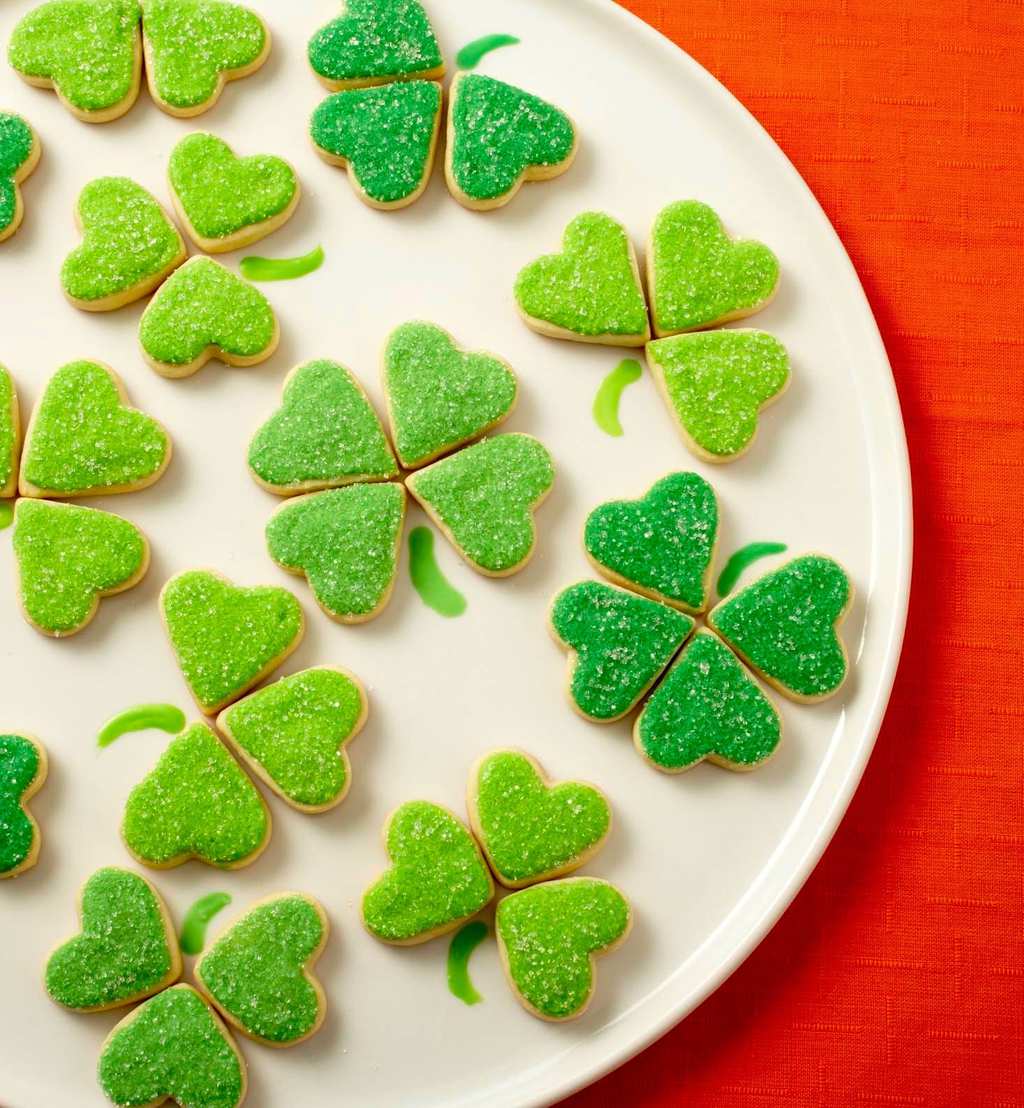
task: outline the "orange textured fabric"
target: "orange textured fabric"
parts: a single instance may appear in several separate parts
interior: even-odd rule
[[[903,1106],[1024,1106],[1024,672],[1024,213],[1024,3],[1020,0],[685,0],[625,0],[625,5],[665,33],[718,77],[755,114],[796,164],[837,228],[862,278],[890,355],[907,427],[915,497],[915,567],[906,645],[887,719],[861,788],[825,857],[789,911],[747,963],[692,1016],[624,1068],[567,1102],[574,1108],[693,1106],[721,1108]]]

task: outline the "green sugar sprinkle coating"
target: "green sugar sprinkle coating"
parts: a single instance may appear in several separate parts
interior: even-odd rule
[[[723,330],[675,336],[648,344],[648,358],[678,425],[698,450],[716,459],[727,460],[745,451],[755,437],[759,410],[784,390],[789,380],[789,359],[785,347],[769,333],[753,330]]]
[[[270,556],[284,568],[306,575],[318,604],[329,614],[344,621],[356,621],[370,617],[387,602],[397,573],[398,553],[405,512],[405,491],[394,484],[360,484],[318,493],[287,503],[269,519],[265,533]]]
[[[532,1010],[548,1019],[559,1020],[575,1017],[586,1007],[595,986],[592,958],[622,940],[630,925],[630,908],[624,896],[611,884],[592,878],[574,878],[547,883],[509,895],[497,905],[496,932],[513,988]]]
[[[22,461],[21,479],[50,495],[70,496],[127,488],[148,482],[166,466],[171,441],[160,424],[140,411],[125,406],[117,381],[105,366],[87,361],[76,361],[63,366],[52,376],[34,413]]]
[[[217,723],[246,757],[256,763],[283,796],[296,805],[317,808],[331,804],[348,789],[350,774],[344,747],[357,734],[366,714],[365,695],[356,681],[343,672],[328,668],[315,668],[291,675],[255,692],[228,708]]]
[[[709,601],[711,565],[717,541],[718,507],[712,486],[694,472],[679,472],[659,480],[642,499],[631,501],[614,501],[603,504],[590,513],[584,528],[584,547],[589,558],[603,575],[692,613],[700,613]]]
[[[148,547],[139,529],[120,517],[94,509],[21,498],[16,506],[13,545],[20,576],[20,599],[26,615],[34,625],[54,636],[69,635],[88,622],[94,612],[100,596],[126,588],[138,578],[148,562]]]
[[[207,103],[217,94],[222,74],[249,67],[260,58],[266,46],[267,32],[262,20],[246,7],[217,0],[144,0],[144,30],[150,79],[160,100],[178,109],[196,108]]]
[[[284,895],[255,906],[218,939],[196,967],[197,979],[222,1009],[249,1034],[283,1046],[312,1033],[321,1017],[321,996],[303,973],[304,964],[319,950],[326,936],[321,913],[310,899],[299,895]]]
[[[159,867],[173,866],[193,856],[211,865],[229,868],[240,864],[262,848],[270,832],[269,814],[255,786],[208,726],[197,722],[171,741],[152,772],[130,792],[125,806],[121,832],[127,846],[141,862]]]
[[[614,721],[629,712],[667,667],[693,629],[694,619],[662,604],[600,582],[584,581],[569,587],[556,597],[550,615],[551,626],[558,640],[577,655],[571,666],[569,694],[575,707],[586,717],[599,721]]]
[[[542,257],[524,268],[517,277],[514,292],[519,309],[529,318],[587,338],[605,336],[646,338],[650,335],[646,303],[628,234],[623,226],[610,216],[599,212],[587,212],[575,218],[565,229],[562,253]]]
[[[421,76],[443,69],[443,59],[429,20],[419,0],[347,0],[343,14],[317,31],[308,43],[308,60],[314,72],[328,81],[349,84],[376,84],[390,80]]]
[[[177,269],[161,286],[140,319],[139,336],[143,351],[154,360],[172,366],[187,365],[199,359],[209,347],[216,347],[224,353],[237,358],[256,358],[272,344],[277,334],[277,322],[268,300],[261,292],[209,257],[196,256]]]
[[[611,815],[607,801],[595,787],[575,782],[564,782],[548,787],[530,758],[515,751],[498,751],[486,757],[477,768],[473,800],[475,828],[497,878],[504,884],[516,885],[532,883],[579,867],[598,847],[610,829]]]
[[[35,139],[31,128],[20,116],[0,111],[0,234],[12,224],[16,214],[18,192],[16,182],[18,172],[31,156],[35,145]]]
[[[100,112],[114,107],[131,96],[137,81],[138,31],[141,9],[137,0],[53,0],[30,11],[16,26],[9,42],[8,59],[12,67],[27,78],[49,79],[64,99],[82,112]]]
[[[172,956],[165,911],[156,893],[144,879],[131,872],[111,867],[98,870],[87,880],[80,897],[81,932],[56,949],[47,961],[44,980],[46,991],[54,1001],[72,1009],[87,1010],[117,1006],[150,994],[166,983],[178,967],[178,960]]]
[[[238,158],[225,142],[212,134],[198,132],[187,136],[177,144],[171,154],[168,171],[171,187],[192,228],[203,239],[220,239],[279,215],[287,209],[297,195],[298,181],[292,167],[278,156],[263,154]]]
[[[555,476],[550,454],[536,439],[524,434],[508,434],[481,441],[408,477],[407,487],[439,524],[465,559],[486,574],[505,575],[514,572],[529,559],[537,536],[532,513],[550,490]]]
[[[156,200],[142,187],[125,177],[105,177],[91,181],[79,195],[77,209],[83,232],[83,242],[66,257],[61,270],[61,285],[70,297],[87,302],[96,301],[126,293],[158,276],[185,255],[180,235]]]
[[[200,706],[207,711],[215,710],[239,696],[295,648],[304,631],[303,611],[294,596],[283,588],[270,586],[240,588],[211,571],[193,570],[178,574],[165,585],[161,595],[162,612],[168,633],[186,682]]]
[[[378,481],[397,476],[398,468],[379,419],[358,382],[346,368],[329,360],[316,360],[300,366],[289,375],[284,389],[281,406],[256,433],[249,446],[248,461],[253,474],[262,482],[279,490],[295,490],[342,485],[360,481]]]
[[[24,865],[32,853],[38,834],[36,827],[25,811],[23,797],[37,779],[41,768],[40,752],[33,742],[19,735],[5,734],[0,736],[0,875],[6,874]]]
[[[19,426],[15,414],[17,410],[17,396],[12,377],[5,367],[0,364],[0,490],[5,489],[12,484],[16,476],[16,467],[20,442]]]
[[[383,378],[396,452],[404,467],[412,469],[482,435],[506,418],[517,402],[516,376],[502,360],[483,353],[463,353],[445,331],[427,322],[409,322],[393,331],[385,348]]]
[[[472,200],[485,202],[507,195],[530,167],[555,167],[567,161],[575,150],[576,134],[572,121],[564,112],[538,97],[501,81],[474,73],[459,76],[454,88],[450,122],[452,140],[449,151],[449,171],[458,189]]]
[[[98,1081],[107,1098],[120,1108],[156,1103],[168,1096],[181,1105],[209,1108],[236,1108],[245,1094],[244,1066],[226,1030],[192,986],[181,984],[152,997],[118,1024],[103,1045],[98,1064]]]
[[[685,770],[706,758],[732,768],[751,769],[765,761],[775,750],[781,737],[780,719],[773,705],[730,650],[714,634],[700,630],[646,704],[635,726],[636,742],[643,755],[657,767],[673,773]]]
[[[447,810],[426,800],[405,803],[391,816],[386,829],[386,849],[393,866],[363,894],[362,917],[370,933],[385,941],[399,944],[419,941],[451,928],[484,908],[494,896],[493,882],[477,846],[464,825]]]
[[[344,159],[350,166],[361,189],[371,200],[384,205],[396,204],[416,194],[430,171],[442,104],[442,93],[440,84],[424,81],[409,81],[362,89],[345,90],[328,97],[314,110],[310,127],[311,138],[317,148],[331,157]]]
[[[835,561],[820,555],[806,555],[790,561],[719,604],[709,616],[709,624],[746,660],[781,690],[801,698],[818,699],[832,694],[841,686],[849,670],[846,654],[836,629],[852,599],[852,587],[844,569]]]

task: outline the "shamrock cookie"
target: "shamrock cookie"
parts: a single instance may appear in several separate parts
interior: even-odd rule
[[[79,361],[66,364],[52,376],[34,410],[26,432],[19,482],[21,496],[64,498],[124,493],[147,487],[159,479],[169,463],[172,450],[170,437],[160,423],[128,405],[123,383],[111,368],[101,363]]]
[[[445,808],[425,801],[405,803],[390,816],[384,828],[385,847],[393,866],[365,892],[362,903],[362,920],[372,936],[395,945],[415,945],[450,931],[485,907],[494,896],[494,885],[479,848],[464,825]]]
[[[339,804],[347,794],[351,783],[351,769],[346,747],[361,731],[369,710],[365,691],[355,676],[340,668],[323,666],[293,674],[253,693],[221,712],[216,721],[218,729],[226,736],[246,764],[287,803],[304,812],[323,812]]]
[[[225,142],[211,134],[197,132],[182,139],[172,151],[168,173],[174,205],[190,238],[206,253],[221,253],[243,248],[274,232],[290,218],[299,202],[301,190],[295,171],[286,161],[273,155],[236,156]]]
[[[542,181],[554,178],[569,170],[577,152],[578,136],[572,120],[561,110],[538,97],[513,86],[479,74],[462,72],[456,76],[451,86],[447,144],[446,177],[453,196],[466,207],[483,212],[508,204],[525,181]]]
[[[188,686],[201,710],[210,715],[232,703],[274,670],[296,648],[304,635],[304,618],[298,602],[288,590],[272,586],[241,588],[215,573],[198,569],[179,573],[164,585],[160,598],[163,620],[172,646]]]
[[[128,849],[139,862],[156,869],[174,868],[193,858],[221,869],[236,869],[251,864],[266,848],[271,834],[271,817],[265,801],[250,779],[209,727],[197,722],[172,740],[151,773],[129,793],[120,831]]]
[[[382,210],[393,210],[411,205],[425,190],[433,167],[440,125],[443,95],[440,84],[424,81],[404,81],[370,88],[345,90],[326,98],[313,113],[310,128],[311,139],[319,155],[330,164],[347,168],[350,181],[358,196],[370,206]]]
[[[98,123],[114,120],[129,110],[136,100],[141,82],[142,54],[139,31],[141,11],[137,0],[52,0],[32,10],[15,27],[8,46],[8,59],[12,67],[31,85],[53,89],[68,109],[81,120]]]
[[[186,250],[181,236],[159,203],[144,189],[128,178],[106,177],[91,181],[79,195],[76,210],[76,221],[83,235],[83,243],[68,255],[62,267],[60,279],[64,293],[73,305],[87,311],[115,310],[148,294],[186,259]]]
[[[21,432],[20,409],[17,394],[13,380],[7,369],[0,364],[0,499],[14,496],[17,491],[19,460],[21,451]]]
[[[281,406],[256,433],[249,446],[248,463],[254,478],[268,490],[285,496],[366,481],[382,481],[397,476],[398,468],[381,424],[360,384],[343,365],[320,359],[294,368],[285,380]]]
[[[202,1105],[206,1108],[237,1108],[245,1097],[247,1082],[245,1062],[226,1027],[190,984],[179,984],[155,996],[133,1010],[116,1025],[102,1045],[98,1065],[98,1081],[103,1092],[117,1108],[161,1104],[170,1098],[180,1105]]]
[[[573,781],[552,784],[534,758],[515,750],[496,751],[479,760],[471,771],[468,798],[470,823],[497,880],[508,888],[519,888],[572,872],[580,867],[600,849],[611,827],[611,811],[605,796],[591,785]]]
[[[661,337],[704,328],[752,315],[768,304],[776,294],[779,278],[779,264],[774,254],[760,242],[730,240],[717,215],[709,206],[693,200],[675,203],[662,210],[655,222],[648,251],[648,280],[655,334]]]
[[[810,554],[792,560],[721,602],[709,613],[708,624],[766,681],[792,700],[811,702],[825,699],[838,691],[847,677],[848,663],[845,647],[837,631],[853,600],[854,589],[843,567],[824,555]]]
[[[246,77],[261,67],[269,54],[271,46],[270,34],[261,18],[248,8],[221,0],[144,0],[143,30],[147,80],[152,98],[165,112],[178,117],[193,117],[207,110],[215,104],[227,82]]]
[[[0,243],[14,235],[22,223],[24,212],[24,206],[20,186],[34,171],[41,155],[41,143],[30,125],[21,116],[0,111]]]
[[[611,722],[626,716],[663,673],[694,628],[694,620],[683,613],[649,599],[597,581],[583,581],[564,590],[554,599],[549,616],[551,630],[557,642],[570,652],[568,692],[571,704],[581,715],[596,722]]]
[[[234,367],[252,366],[269,358],[276,350],[279,339],[279,326],[268,300],[259,290],[210,258],[198,256],[188,260],[161,285],[145,310],[139,323],[139,339],[145,359],[155,371],[166,377],[181,378],[191,376],[212,358]]]
[[[384,352],[383,381],[393,439],[398,458],[404,468],[417,468],[485,434],[509,417],[517,401],[517,380],[509,364],[491,354],[462,352],[448,333],[431,323],[411,322],[398,327],[389,338]]]
[[[33,867],[37,861],[41,843],[40,829],[27,807],[28,802],[42,786],[47,776],[48,762],[45,748],[35,738],[14,734],[0,735],[0,879],[12,878]]]
[[[374,484],[353,485],[300,497],[283,504],[266,525],[267,549],[276,563],[288,571],[307,578],[317,604],[330,618],[346,624],[363,623],[377,616],[389,602],[396,576],[406,502],[406,492],[399,484]]]
[[[445,534],[465,561],[485,576],[507,577],[524,567],[532,555],[537,534],[532,514],[549,494],[554,478],[554,467],[547,449],[532,436],[517,433],[488,438],[407,477],[405,486]]]
[[[545,1020],[560,1021],[582,1016],[592,997],[596,983],[595,958],[616,948],[626,939],[631,925],[631,912],[628,902],[614,886],[604,881],[581,876],[535,886],[512,894],[498,904],[495,920],[496,935],[505,970],[516,996],[531,1013]]]
[[[110,866],[96,871],[84,885],[79,900],[80,933],[58,947],[47,960],[44,976],[45,992],[57,1003],[79,1012],[96,1012],[124,1006],[161,991],[181,976],[182,960],[175,931],[164,902],[154,887],[139,874]]]
[[[634,248],[624,227],[610,216],[599,212],[587,212],[573,219],[564,232],[562,253],[545,256],[525,267],[517,277],[514,291],[517,305],[526,324],[536,331],[551,337],[616,346],[644,346],[652,336]]]
[[[790,381],[789,357],[782,343],[763,331],[735,329],[681,335],[652,342],[647,347],[648,361],[656,382],[685,442],[692,452],[708,462],[729,462],[747,452],[756,435],[759,412],[782,394]]]
[[[26,620],[43,633],[58,638],[74,635],[89,623],[97,611],[100,599],[129,589],[141,580],[149,566],[149,546],[143,534],[124,518],[94,509],[41,500],[23,499],[16,502],[13,543],[19,574],[19,598]]]
[[[321,905],[310,896],[282,892],[258,903],[224,932],[195,966],[196,982],[228,1022],[249,1037],[272,1046],[285,1047],[304,1041],[318,1030],[326,1014],[326,999],[322,986],[311,971],[327,940],[330,925]]]
[[[315,32],[308,45],[308,63],[322,83],[332,90],[380,85],[395,81],[416,78],[441,78],[446,69],[430,22],[419,0],[345,0],[343,14]]]

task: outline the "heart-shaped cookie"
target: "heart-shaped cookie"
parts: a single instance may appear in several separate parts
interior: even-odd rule
[[[345,0],[343,14],[318,30],[308,44],[308,63],[322,83],[332,90],[378,85],[413,78],[440,78],[446,69],[432,27],[420,0]]]
[[[196,991],[188,984],[177,984],[136,1007],[116,1025],[102,1045],[98,1065],[98,1081],[106,1097],[119,1108],[141,1105],[158,1105],[171,1098],[181,1105],[201,1105],[205,1108],[237,1108],[245,1097],[247,1081],[245,1062],[226,1027]]]
[[[88,624],[97,611],[100,599],[129,589],[141,580],[149,566],[149,546],[143,534],[125,519],[94,509],[40,500],[22,499],[16,503],[13,545],[19,573],[19,597],[26,619],[41,632],[58,638],[70,636]]]
[[[384,351],[383,382],[396,454],[405,468],[417,468],[481,436],[505,420],[516,405],[517,380],[509,364],[491,354],[462,352],[448,333],[431,323],[409,322],[391,333]]]
[[[383,210],[399,209],[413,203],[426,188],[434,162],[440,123],[443,96],[440,84],[423,81],[404,81],[370,88],[347,90],[326,98],[313,113],[310,126],[311,139],[320,156],[330,164],[347,167],[349,178],[358,195],[372,207]]]
[[[106,177],[91,181],[80,193],[76,209],[76,221],[83,234],[83,242],[65,258],[60,277],[63,291],[71,303],[87,312],[115,310],[150,293],[187,257],[184,243],[176,228],[158,202],[144,189],[128,178]]]
[[[555,476],[550,454],[540,442],[526,434],[505,434],[479,442],[406,478],[407,488],[442,530],[468,564],[487,576],[500,577],[514,574],[530,560],[537,535],[532,515],[549,493]]]
[[[726,233],[716,213],[707,205],[692,200],[671,204],[660,213],[655,221],[648,252],[648,279],[655,334],[661,337],[708,327],[754,314],[769,303],[776,293],[779,279],[779,261],[768,247],[754,240],[732,241]]]
[[[398,475],[398,468],[381,423],[360,384],[345,367],[325,359],[296,366],[285,380],[281,406],[254,435],[248,451],[248,467],[257,481],[272,492],[288,495],[368,481],[382,481]]]
[[[839,690],[848,675],[848,656],[837,630],[853,601],[854,589],[843,567],[824,555],[810,554],[791,560],[717,605],[708,616],[709,625],[765,680],[789,698],[807,703],[825,699]]]
[[[520,888],[577,870],[600,849],[611,827],[611,811],[605,796],[593,786],[575,781],[552,783],[535,760],[520,751],[506,750],[489,753],[477,762],[470,774],[468,805],[471,826],[498,881],[508,888]]]
[[[555,639],[570,652],[568,693],[573,707],[585,717],[596,722],[612,722],[628,714],[664,671],[695,626],[693,619],[679,611],[619,588],[596,581],[583,581],[563,590],[553,601],[548,619]]]
[[[518,999],[535,1015],[546,1020],[561,1021],[581,1016],[592,998],[596,983],[594,960],[598,955],[610,952],[626,938],[632,921],[629,903],[613,885],[595,878],[575,877],[539,885],[510,895],[498,904],[495,921],[496,933],[507,976]]]
[[[278,1047],[295,1045],[317,1032],[326,1013],[326,997],[311,969],[327,941],[329,925],[322,907],[312,896],[283,892],[258,903],[221,934],[194,967],[197,984],[231,1024],[253,1039]]]
[[[171,441],[165,429],[155,419],[128,405],[122,382],[110,367],[100,363],[80,361],[64,365],[51,378],[29,421],[22,457],[18,491],[25,497],[67,498],[128,492],[149,486],[162,475],[171,458]]]
[[[193,117],[216,104],[226,82],[245,77],[259,69],[270,53],[270,35],[261,18],[252,10],[224,0],[145,0],[143,30],[147,80],[152,98],[165,112],[178,117]]]
[[[304,619],[298,600],[285,589],[272,586],[238,588],[224,577],[209,571],[193,570],[180,573],[166,583],[160,595],[161,610],[167,632],[190,691],[203,711],[211,715],[236,700],[276,668],[298,645],[304,633]]]
[[[623,225],[602,212],[588,212],[576,217],[565,229],[561,253],[542,257],[525,267],[517,277],[514,292],[518,308],[526,323],[541,334],[570,340],[621,346],[643,346],[651,337],[650,326],[634,248]]]
[[[405,803],[392,814],[384,828],[385,849],[393,865],[363,894],[362,919],[369,932],[382,941],[398,945],[412,945],[446,933],[485,907],[494,896],[494,885],[479,848],[464,825],[446,809],[424,800]]]
[[[446,168],[446,178],[452,195],[465,206],[475,210],[490,210],[507,204],[526,181],[548,180],[565,173],[571,165],[577,152],[578,136],[572,120],[559,108],[524,90],[483,75],[461,72],[455,77],[450,92]]]
[[[12,236],[19,228],[23,218],[24,208],[20,185],[35,169],[41,155],[41,144],[31,126],[20,116],[0,111],[0,243]]]
[[[12,497],[17,493],[18,472],[21,449],[21,431],[20,408],[16,389],[12,378],[6,368],[0,365],[0,498]]]
[[[197,132],[182,139],[171,153],[168,174],[175,207],[190,237],[206,253],[220,253],[239,249],[269,235],[289,219],[299,202],[301,189],[294,169],[282,158],[267,153],[238,158],[225,142],[212,134]]]
[[[231,742],[248,766],[288,803],[304,812],[322,812],[337,805],[347,794],[352,780],[346,745],[357,736],[366,719],[368,707],[364,689],[353,675],[339,668],[323,666],[293,674],[255,692],[223,711],[217,718],[217,727]]]
[[[80,933],[59,946],[48,958],[44,976],[46,992],[56,1003],[77,1011],[102,1011],[130,1004],[162,990],[181,975],[182,961],[175,932],[163,900],[153,886],[141,876],[119,868],[109,867],[96,871],[83,886],[79,900]]]
[[[48,765],[45,749],[36,739],[16,734],[0,734],[0,879],[12,878],[34,866],[38,858],[41,842],[41,832],[26,804],[45,782]]]
[[[782,394],[790,380],[789,358],[784,346],[768,333],[754,330],[734,329],[681,335],[652,342],[647,347],[648,361],[656,381],[685,443],[694,454],[709,462],[730,462],[749,450],[756,434],[759,412]]]
[[[138,0],[52,0],[30,11],[15,27],[8,48],[8,59],[13,68],[31,85],[54,89],[65,106],[77,117],[88,122],[104,122],[118,118],[130,109],[137,97],[141,81],[142,54],[139,31],[141,12]]]

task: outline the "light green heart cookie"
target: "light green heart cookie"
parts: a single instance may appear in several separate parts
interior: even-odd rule
[[[403,946],[419,943],[452,930],[486,906],[494,896],[494,884],[480,851],[466,827],[446,809],[424,800],[405,803],[390,816],[384,830],[385,846],[392,865],[363,895],[362,920],[371,934],[385,942]]]
[[[45,749],[36,738],[18,734],[0,734],[0,880],[15,877],[36,865],[41,845],[41,834],[38,824],[28,808],[28,802],[43,785],[47,777],[48,761]]]
[[[18,472],[21,449],[21,431],[20,410],[17,393],[12,377],[5,367],[0,364],[0,498],[13,497],[17,491]]]
[[[431,323],[411,322],[398,327],[389,338],[384,352],[383,381],[397,457],[405,468],[417,468],[482,435],[505,420],[515,407],[518,383],[509,364],[491,354],[462,352],[448,333]]]
[[[172,452],[170,437],[159,422],[128,405],[123,384],[111,368],[98,362],[80,361],[65,365],[52,376],[28,423],[18,485],[22,496],[62,498],[124,493],[150,486],[161,476],[169,462]]]
[[[549,493],[554,479],[554,468],[549,452],[536,439],[524,434],[505,434],[477,443],[406,478],[407,488],[443,531],[463,558],[474,568],[488,576],[499,577],[511,575],[523,567],[532,555],[537,535],[532,515]]]
[[[19,597],[26,619],[41,632],[58,638],[73,635],[88,624],[97,611],[100,599],[129,589],[141,580],[149,566],[149,546],[143,534],[127,520],[99,510],[39,500],[23,499],[16,503],[13,545],[19,573]]]
[[[102,1011],[127,1005],[164,989],[181,975],[182,961],[175,932],[165,904],[156,889],[140,875],[110,866],[96,871],[83,886],[79,901],[81,932],[57,948],[47,960],[44,977],[47,994],[57,1003],[77,1011]]]
[[[766,306],[775,295],[779,279],[779,262],[765,245],[751,240],[733,242],[725,232],[717,214],[707,205],[693,200],[674,203],[662,211],[655,221],[648,253],[648,276],[654,332],[660,337],[703,328],[748,316]]]
[[[300,200],[300,186],[294,169],[278,156],[262,154],[238,158],[225,142],[212,134],[197,132],[182,139],[171,153],[168,174],[175,207],[193,241],[206,253],[219,253],[239,249],[267,236],[289,219]]]
[[[593,786],[573,781],[552,784],[534,759],[516,750],[495,751],[481,759],[470,773],[468,804],[471,826],[497,879],[505,887],[519,888],[572,872],[584,864],[600,849],[611,827],[611,811],[605,796]]]
[[[613,950],[626,938],[632,921],[629,903],[612,884],[592,878],[576,877],[539,885],[510,895],[499,903],[495,920],[496,934],[506,972],[516,996],[530,1012],[544,1019],[558,1021],[579,1017],[588,1006],[596,986],[595,957]]]
[[[0,111],[0,243],[12,236],[18,229],[23,219],[24,207],[19,185],[35,170],[41,155],[41,145],[33,129],[21,116]]]
[[[300,604],[289,591],[276,587],[239,588],[220,575],[208,571],[194,570],[177,574],[166,583],[161,593],[161,607],[165,626],[187,684],[201,709],[210,715],[231,703],[269,674],[297,647],[304,633],[304,620]]]

